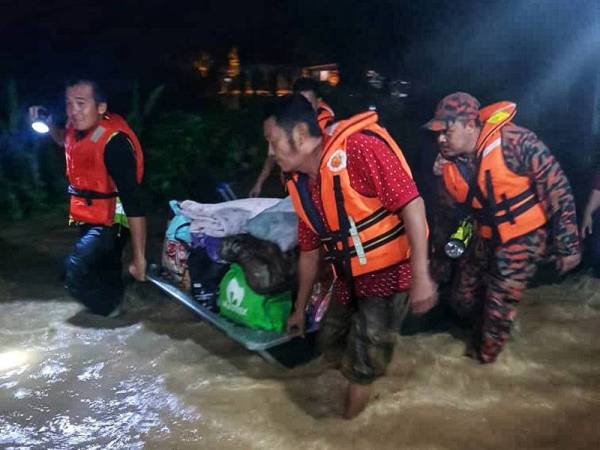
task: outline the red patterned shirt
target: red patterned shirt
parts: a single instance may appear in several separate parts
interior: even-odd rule
[[[398,212],[406,205],[419,196],[415,183],[403,168],[400,162],[388,146],[378,138],[357,133],[350,136],[347,141],[347,169],[352,188],[367,197],[378,197],[386,209],[393,212]],[[402,263],[374,272],[355,277],[353,281],[357,297],[388,297],[395,292],[408,290],[411,279],[410,263]],[[320,247],[319,238],[309,226],[300,219],[298,228],[299,246],[301,251],[311,251]],[[309,181],[309,189],[312,201],[321,216],[323,223],[327,224],[322,206],[319,181]],[[334,297],[343,304],[350,300],[350,291],[344,282],[338,278],[334,286]]]

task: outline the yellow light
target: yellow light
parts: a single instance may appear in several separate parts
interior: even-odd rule
[[[335,87],[339,82],[340,80],[339,73],[336,71],[331,71],[328,75],[327,81],[330,85]]]
[[[210,68],[212,62],[209,54],[203,51],[200,56],[193,63],[195,68],[200,74],[204,78],[208,76]]]
[[[228,55],[228,62],[227,75],[233,78],[237,77],[240,73],[240,60],[239,60],[237,48],[233,47],[230,51]]]

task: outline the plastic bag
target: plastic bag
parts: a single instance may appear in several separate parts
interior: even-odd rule
[[[268,296],[255,293],[248,285],[242,269],[238,264],[233,264],[220,283],[219,302],[219,313],[233,321],[253,329],[258,329],[281,332],[285,329],[287,319],[291,311],[292,305],[291,295],[289,291],[280,294]]]
[[[281,251],[286,252],[292,249],[298,245],[298,238],[297,234],[298,224],[298,219],[289,196],[277,204],[267,209],[248,221],[245,227],[246,232],[259,239],[268,241],[277,244]]]

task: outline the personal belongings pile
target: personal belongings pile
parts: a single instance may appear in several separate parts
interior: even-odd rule
[[[169,202],[174,215],[167,228],[162,259],[163,267],[174,282],[189,292],[195,301],[206,309],[214,312],[218,311],[222,316],[251,328],[282,332],[292,307],[292,293],[296,280],[298,254],[297,245],[297,218],[289,197],[285,199],[265,198],[242,199],[213,204],[203,204],[187,200],[180,203]]]
[[[168,224],[163,245],[161,262],[163,267],[175,281],[185,286],[189,286],[189,275],[187,271],[188,263],[188,258],[191,247],[191,240],[190,227],[191,221],[188,217],[184,216],[177,202],[173,200],[168,203],[174,216]]]

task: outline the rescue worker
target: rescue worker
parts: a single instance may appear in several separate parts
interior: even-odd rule
[[[468,93],[459,92],[446,96],[438,105],[434,117],[424,127],[436,133],[440,153],[434,167],[434,173],[440,176],[444,192],[450,197],[449,205],[463,208],[463,213],[474,221],[474,237],[469,249],[459,260],[450,301],[460,317],[472,325],[473,333],[467,354],[486,364],[495,361],[509,337],[516,314],[516,307],[529,280],[534,276],[538,264],[551,254],[556,255],[556,269],[563,274],[579,264],[581,257],[574,200],[568,180],[556,159],[534,133],[511,122],[517,111],[515,103],[504,101],[480,109],[480,102]],[[547,248],[547,240],[552,241],[551,249]]]
[[[322,256],[332,265],[336,275],[332,301],[322,322],[318,339],[319,345],[326,353],[338,346],[344,348],[340,371],[349,382],[344,417],[351,418],[360,413],[368,403],[372,383],[384,373],[391,359],[397,332],[409,308],[418,314],[429,310],[437,301],[437,292],[428,270],[427,226],[424,206],[400,149],[385,129],[377,125],[377,113],[371,111],[334,124],[331,128],[331,135],[324,137],[317,123],[315,111],[303,96],[295,95],[282,99],[264,121],[265,137],[269,144],[269,154],[285,172],[292,174],[287,186],[299,219],[299,284],[293,312],[288,319],[287,331],[303,334],[305,325],[305,308],[318,273]]]
[[[335,117],[333,109],[323,101],[319,94],[319,87],[318,82],[311,78],[305,77],[297,79],[293,86],[293,92],[304,96],[310,103],[316,112],[318,125],[322,132],[325,132],[326,128],[334,122]],[[260,173],[253,187],[249,193],[249,197],[258,197],[262,190],[264,184],[271,172],[275,163],[271,156],[267,155]]]
[[[581,238],[584,239],[589,236],[591,240],[591,256],[594,274],[595,278],[600,278],[600,222],[598,219],[598,208],[600,208],[600,172],[596,172],[593,178],[591,191],[583,214],[581,226]]]
[[[143,175],[143,155],[141,146],[135,134],[120,116],[108,112],[106,97],[95,81],[79,80],[66,85],[66,129],[61,129],[50,123],[50,133],[54,141],[65,148],[66,166],[70,197],[69,222],[79,227],[79,238],[71,252],[65,259],[65,280],[67,291],[96,314],[107,315],[115,312],[122,299],[124,289],[122,277],[122,249],[131,234],[132,260],[128,268],[131,275],[138,281],[144,281],[146,269],[145,247],[146,243],[146,222],[140,185]],[[29,112],[32,120],[38,116],[39,107],[32,107]]]

